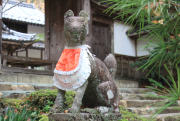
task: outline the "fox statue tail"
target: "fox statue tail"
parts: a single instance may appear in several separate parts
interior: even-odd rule
[[[110,73],[113,80],[114,80],[117,68],[117,62],[115,58],[112,54],[110,54],[104,59],[104,63],[108,69]]]

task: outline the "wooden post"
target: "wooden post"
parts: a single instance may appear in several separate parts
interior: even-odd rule
[[[1,59],[2,46],[2,0],[0,0],[0,71],[1,69],[1,61],[2,57]]]
[[[3,59],[3,66],[7,66],[7,59]]]
[[[26,48],[26,57],[28,57],[28,48]]]
[[[41,56],[40,54],[42,60],[43,58],[43,50],[41,48]]]
[[[16,52],[16,56],[18,56],[18,52]]]
[[[121,57],[120,61],[121,59],[121,76],[123,76],[123,57],[121,55],[120,59]]]
[[[128,77],[130,77],[130,60],[128,56]]]
[[[138,78],[139,76],[139,74],[138,67],[135,67],[135,78]],[[136,57],[135,61],[136,63],[138,59]]]

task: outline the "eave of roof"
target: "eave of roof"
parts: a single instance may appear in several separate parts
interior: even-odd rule
[[[28,34],[15,31],[10,29],[9,29],[3,22],[2,27],[4,31],[2,31],[2,40],[5,41],[22,42],[34,42],[36,35],[37,34]]]
[[[34,4],[26,3],[23,2],[7,11],[2,14],[3,19],[8,19],[19,22],[23,22],[25,23],[37,25],[44,26],[45,24],[45,17],[44,13],[43,13],[37,9],[35,8]],[[9,2],[8,2],[3,10],[3,11],[9,8],[18,3],[18,1],[9,0]],[[5,0],[3,1],[4,3],[2,4],[5,4]]]

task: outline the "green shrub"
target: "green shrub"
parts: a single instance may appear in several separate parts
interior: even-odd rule
[[[119,120],[122,121],[146,121],[149,120],[143,117],[140,117],[140,116],[131,112],[130,112],[122,107],[120,105],[119,110],[120,108],[120,112],[122,115],[123,119]],[[153,121],[157,121],[154,119],[150,120]]]
[[[20,99],[9,99],[1,98],[0,101],[0,105],[4,108],[8,106],[11,106],[15,108],[19,108],[20,107],[19,103],[20,105],[21,101]]]
[[[36,117],[32,119],[31,116],[32,112],[30,110],[26,110],[26,107],[25,107],[21,110],[19,110],[16,114],[14,111],[13,107],[9,107],[9,108],[6,114],[4,114],[6,115],[1,117],[0,115],[0,121],[28,121],[26,120],[31,119],[31,121],[35,121]]]
[[[43,114],[43,115],[40,116],[40,120],[38,121],[49,121],[48,116]]]
[[[52,90],[46,89],[48,90],[42,90],[34,92],[32,92],[29,96],[24,99],[24,104],[27,104],[31,110],[32,110],[40,112],[42,111],[43,112],[47,112],[45,113],[49,112],[49,111],[54,104],[54,102],[56,98],[57,94],[57,90]],[[73,99],[74,99],[76,93],[74,92],[76,91],[66,91],[65,96],[65,103],[64,101],[65,106],[64,109],[71,107],[73,103]]]
[[[25,97],[24,103],[28,105],[29,107],[30,105],[30,109],[33,110],[48,112],[50,108],[54,105],[54,102],[56,98],[57,92],[57,90],[52,90],[46,89],[48,90],[42,90],[30,93],[30,94],[26,99]]]
[[[74,91],[66,91],[65,96],[65,104],[66,104],[68,108],[72,107],[73,101],[76,94],[76,92]]]

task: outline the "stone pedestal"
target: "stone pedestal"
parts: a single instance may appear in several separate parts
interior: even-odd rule
[[[121,118],[121,114],[117,114],[119,115],[111,113],[110,115],[110,113],[102,114],[101,114],[85,113],[50,113],[48,117],[49,117],[49,121],[106,121],[115,120],[120,120]],[[117,118],[118,116],[118,119]]]

